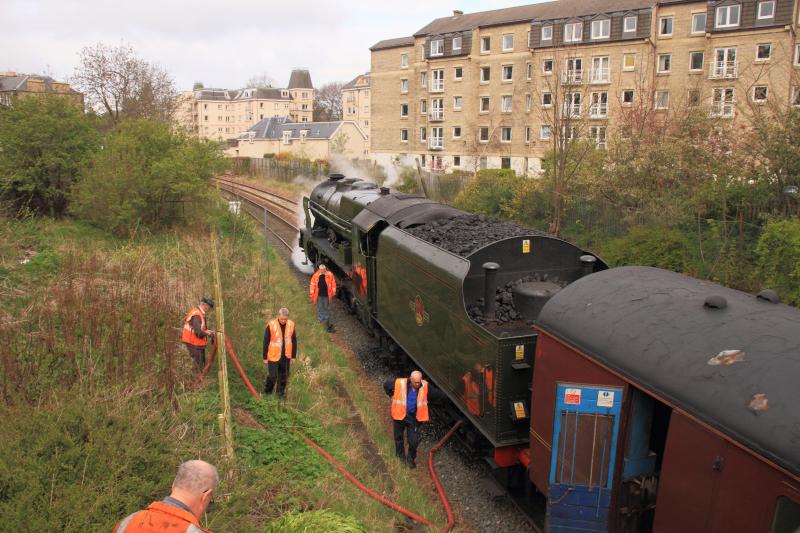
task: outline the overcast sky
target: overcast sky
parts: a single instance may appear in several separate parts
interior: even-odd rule
[[[237,88],[252,76],[266,71],[279,86],[286,86],[292,67],[309,68],[316,88],[329,81],[347,81],[370,68],[369,46],[382,39],[409,36],[435,18],[451,15],[454,8],[468,13],[531,3],[540,0],[381,0],[365,1],[351,0],[325,1],[303,0],[219,0],[215,2],[176,0],[0,0],[2,27],[0,34],[0,69],[28,73],[47,73],[58,79],[68,78],[76,66],[80,48],[101,41],[110,44],[129,43],[145,60],[164,66],[174,78],[179,89],[190,89],[194,81],[202,81],[206,87]]]

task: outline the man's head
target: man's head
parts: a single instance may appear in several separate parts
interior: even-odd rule
[[[201,300],[200,304],[199,305],[203,312],[206,313],[212,308],[214,307],[214,300],[209,297],[204,296]]]
[[[419,371],[413,371],[410,376],[411,386],[416,390],[421,387],[422,379],[422,373]]]
[[[324,263],[319,265],[319,271],[323,273],[328,269]]]
[[[171,496],[185,504],[199,520],[205,512],[213,499],[213,493],[219,482],[219,476],[214,466],[202,460],[190,460],[179,466],[172,488]]]
[[[281,324],[285,324],[287,322],[289,315],[289,309],[284,307],[279,309],[278,314],[278,319]]]

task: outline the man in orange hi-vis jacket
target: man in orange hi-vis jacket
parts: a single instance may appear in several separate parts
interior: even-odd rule
[[[205,349],[207,344],[208,338],[214,334],[213,330],[207,329],[206,316],[210,309],[214,307],[214,303],[212,299],[208,297],[203,297],[198,305],[190,310],[184,318],[184,323],[181,335],[181,341],[185,344],[190,355],[193,361],[193,370],[195,377],[202,372],[205,365]]]
[[[317,307],[317,317],[319,321],[326,325],[327,331],[332,332],[334,329],[330,315],[330,300],[336,295],[336,283],[335,278],[324,264],[320,264],[317,270],[312,276],[309,285],[309,296],[311,300]]]
[[[284,400],[288,381],[291,361],[296,358],[298,345],[294,322],[289,319],[289,309],[281,308],[278,313],[278,317],[266,323],[263,346],[263,361],[268,370],[264,388],[265,395],[270,395],[277,384],[277,395]]]

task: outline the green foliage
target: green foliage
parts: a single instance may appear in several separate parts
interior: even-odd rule
[[[17,209],[30,208],[36,212],[56,216],[63,215],[67,207],[68,191],[90,159],[100,143],[100,135],[83,112],[82,108],[66,98],[54,96],[18,98],[12,107],[0,107],[0,195],[9,200]]]
[[[657,267],[672,270],[678,272],[685,272],[690,264],[687,250],[688,244],[685,236],[679,229],[660,227],[642,227],[633,228],[627,236],[610,240],[602,248],[602,255],[606,262],[612,266],[633,265],[640,265]]]
[[[517,192],[528,178],[517,177],[511,169],[485,169],[479,171],[475,177],[454,200],[454,206],[468,211],[496,216],[500,216],[512,210]]]
[[[141,228],[157,230],[183,220],[191,222],[201,220],[208,201],[208,179],[223,169],[224,161],[212,143],[188,137],[159,122],[144,120],[129,120],[121,124],[108,136],[104,148],[95,159],[93,166],[86,171],[73,191],[71,208],[76,215],[94,224],[108,229],[118,236],[132,236]]]
[[[397,190],[403,192],[417,194],[422,194],[422,193],[417,176],[417,172],[413,167],[407,166],[403,166],[399,169],[398,184],[396,187]]]
[[[757,244],[756,251],[758,258],[758,265],[767,286],[777,291],[784,302],[797,306],[800,305],[800,220],[796,219],[775,221],[767,224]]]
[[[293,512],[287,513],[270,523],[263,533],[366,533],[366,529],[353,517],[345,516],[338,513],[326,510],[317,510],[304,512]]]

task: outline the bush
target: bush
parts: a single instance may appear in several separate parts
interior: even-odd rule
[[[289,531],[295,533],[365,533],[366,531],[355,518],[342,515],[338,513],[326,510],[316,510],[314,511],[288,513],[269,524],[263,533],[277,533]]]
[[[679,272],[687,272],[690,268],[691,263],[688,251],[689,244],[685,235],[679,229],[659,227],[648,227],[642,226],[633,228],[626,236],[610,240],[602,248],[602,254],[607,263],[612,266],[635,265],[653,266]]]
[[[778,292],[784,302],[796,306],[800,305],[800,219],[774,221],[767,224],[756,246],[757,261],[759,269],[767,286]]]
[[[417,171],[412,167],[408,166],[404,166],[399,169],[398,182],[396,187],[397,191],[416,194],[423,194],[417,178]]]
[[[500,217],[510,212],[515,199],[516,192],[529,178],[517,177],[511,169],[485,169],[478,172],[475,179],[467,185],[461,193],[455,198],[454,205],[467,211]]]

